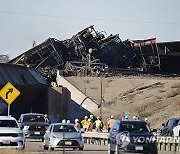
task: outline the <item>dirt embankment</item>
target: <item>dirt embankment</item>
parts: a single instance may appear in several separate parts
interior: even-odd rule
[[[103,99],[103,105],[102,112],[103,120],[106,121],[112,114],[116,118],[123,117],[126,111],[130,112],[130,117],[136,115],[143,119],[146,117],[148,118],[151,124],[151,127],[160,128],[162,123],[166,122],[170,117],[180,117],[180,78],[172,78],[150,77],[114,77],[102,78],[102,88],[101,88],[101,77],[76,77],[71,77],[65,78],[70,81],[74,85],[77,87],[88,96],[94,100],[98,104],[100,104],[101,93],[101,89],[102,89]],[[97,116],[99,115],[99,111],[93,114]]]

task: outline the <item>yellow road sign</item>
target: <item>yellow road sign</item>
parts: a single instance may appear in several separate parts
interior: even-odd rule
[[[9,81],[1,90],[0,92],[0,96],[7,104],[11,104],[20,94],[20,91],[15,88]]]

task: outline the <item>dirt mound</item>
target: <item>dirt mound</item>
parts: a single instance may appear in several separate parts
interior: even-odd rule
[[[110,77],[106,78],[94,77],[76,77],[71,77],[65,78],[70,81],[74,85],[77,87],[89,97],[93,99],[97,104],[100,104],[101,94],[101,88],[102,90],[103,98],[102,116],[105,123],[110,116],[110,115],[114,115],[115,118],[124,117],[125,112],[128,111],[131,119],[135,114],[136,115],[143,119],[146,117],[148,118],[151,124],[151,127],[160,129],[162,123],[167,121],[171,117],[180,117],[180,111],[179,113],[180,105],[180,78],[172,78],[150,77]],[[100,112],[93,113],[98,116]],[[101,79],[102,81],[102,88],[101,87]]]

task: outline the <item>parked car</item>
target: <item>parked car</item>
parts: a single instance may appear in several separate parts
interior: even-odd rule
[[[118,154],[123,152],[144,153],[158,154],[157,145],[157,140],[155,135],[154,137],[153,131],[151,131],[149,127],[145,121],[141,120],[116,120],[114,125],[111,129],[109,133],[108,142],[108,152],[111,154],[117,153]]]
[[[176,125],[173,129],[173,136],[178,137],[180,137],[180,119],[177,125],[177,127]]]
[[[46,132],[44,136],[44,150],[48,150],[49,149],[54,150],[54,148],[71,148],[75,149],[79,148],[79,150],[83,150],[84,146],[84,140],[82,136],[80,131],[76,128],[74,124],[70,123],[54,123],[53,125],[52,123]]]
[[[0,148],[9,148],[24,149],[25,147],[25,137],[24,133],[20,128],[18,124],[18,123],[14,117],[6,116],[0,116]]]
[[[163,136],[173,136],[173,128],[177,126],[179,121],[180,121],[180,118],[172,118],[168,120],[165,124],[163,122],[162,127],[160,131],[160,135]]]
[[[49,126],[49,122],[48,124],[45,120],[45,118],[44,114],[34,113],[24,113],[26,114],[21,114],[20,118],[18,122],[20,123],[20,127],[24,130],[25,134],[26,139],[27,138],[36,139],[42,139],[43,141],[45,132]]]

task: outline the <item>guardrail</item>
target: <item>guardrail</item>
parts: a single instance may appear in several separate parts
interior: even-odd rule
[[[180,137],[167,137],[159,136],[157,137],[158,145],[158,150],[161,151],[180,151]],[[93,132],[86,132],[82,134],[84,138],[86,144],[95,144],[104,145],[108,145],[108,137],[109,133]]]
[[[108,137],[109,133],[105,133],[95,132],[86,132],[81,135],[84,137],[85,143],[90,144],[97,144],[104,145],[108,145]]]
[[[157,137],[158,145],[158,149],[161,151],[180,151],[180,137],[167,137],[159,136]]]

